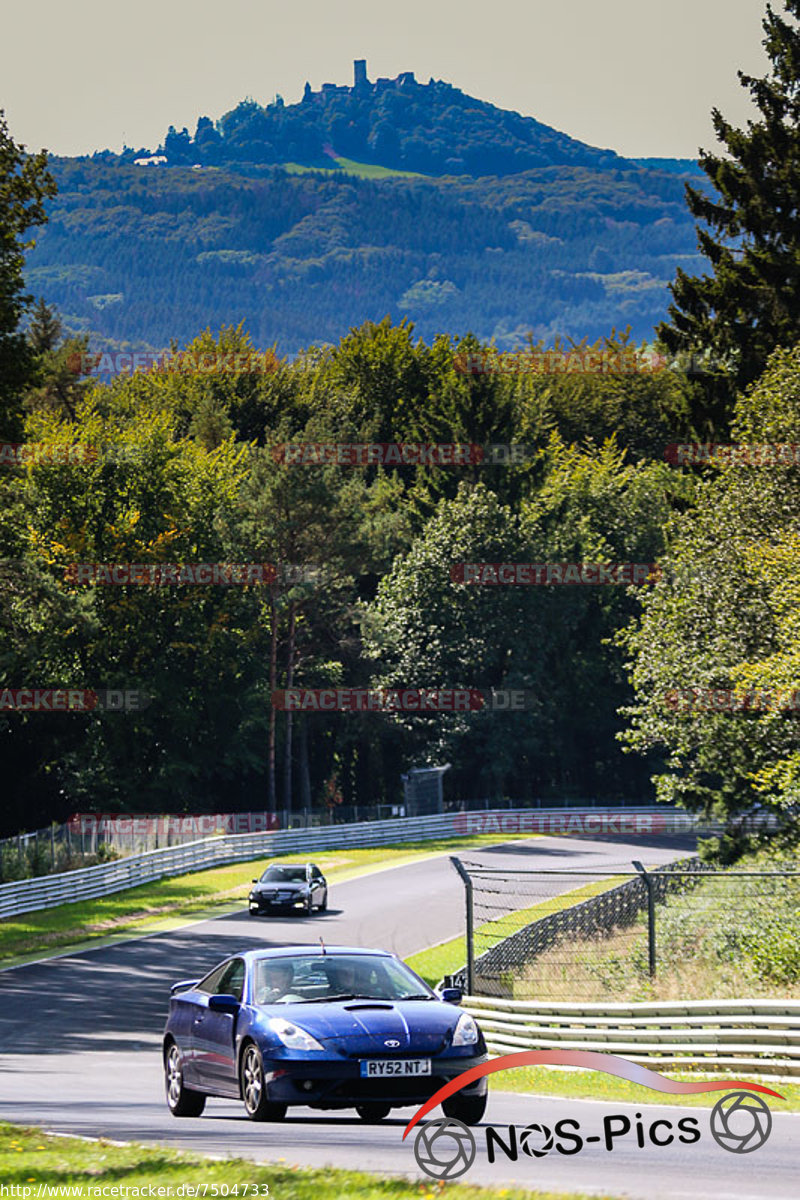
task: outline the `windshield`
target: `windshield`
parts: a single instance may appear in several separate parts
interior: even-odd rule
[[[298,954],[256,960],[255,967],[253,997],[256,1004],[270,1004],[326,1001],[359,998],[389,1001],[412,999],[435,999],[434,993],[405,965],[392,958],[374,955],[350,955],[330,954],[309,956]]]
[[[261,875],[261,881],[268,882],[306,882],[306,868],[303,866],[271,866]]]

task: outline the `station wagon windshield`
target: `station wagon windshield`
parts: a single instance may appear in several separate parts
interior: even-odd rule
[[[261,881],[266,882],[306,882],[306,868],[301,866],[296,867],[284,866],[270,866],[261,877]]]

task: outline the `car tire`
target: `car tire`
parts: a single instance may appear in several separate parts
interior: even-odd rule
[[[168,1107],[174,1117],[197,1117],[202,1114],[206,1099],[205,1094],[190,1090],[184,1085],[180,1051],[176,1043],[172,1041],[165,1052],[165,1088]]]
[[[328,897],[327,890],[326,888],[324,899],[319,906],[319,911],[323,912],[327,910],[328,902]]]
[[[307,917],[312,915],[313,907],[312,899],[310,894],[305,903],[303,911],[303,915]]]
[[[488,1095],[484,1094],[479,1096],[468,1096],[458,1095],[450,1097],[442,1102],[442,1110],[446,1116],[462,1122],[467,1125],[477,1125],[482,1119],[486,1111]]]
[[[356,1106],[356,1111],[359,1117],[363,1120],[370,1123],[375,1123],[383,1120],[391,1112],[391,1105],[374,1102]]]
[[[253,1042],[248,1042],[243,1051],[240,1067],[240,1079],[241,1093],[247,1115],[252,1121],[279,1121],[284,1119],[288,1106],[269,1102],[266,1097],[264,1078],[263,1062],[259,1049]]]

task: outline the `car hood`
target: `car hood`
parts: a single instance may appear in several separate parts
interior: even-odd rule
[[[369,1054],[390,1057],[394,1054],[406,1055],[410,1052],[425,1054],[438,1054],[450,1044],[460,1013],[454,1006],[437,1001],[407,1001],[354,1000],[321,1004],[282,1004],[268,1015],[280,1015],[313,1035],[326,1048],[354,1058]]]

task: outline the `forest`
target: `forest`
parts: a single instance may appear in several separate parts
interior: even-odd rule
[[[56,306],[68,331],[88,335],[93,349],[167,349],[175,340],[184,346],[202,329],[243,322],[257,346],[292,355],[313,344],[334,344],[362,320],[409,319],[428,342],[443,330],[457,336],[469,332],[506,350],[522,344],[531,333],[537,339],[601,337],[613,326],[630,326],[635,338],[649,337],[666,312],[669,282],[679,265],[693,271],[702,262],[683,195],[684,176],[641,168],[551,167],[499,179],[367,179],[342,172],[291,174],[283,167],[262,167],[243,173],[224,168],[146,167],[90,159],[51,161],[58,192],[47,204],[48,219],[26,260],[27,289]]]
[[[800,477],[794,455],[675,453],[692,443],[796,446],[800,441],[800,244],[796,200],[800,168],[800,33],[773,13],[764,21],[774,70],[766,81],[741,77],[761,108],[761,120],[742,132],[713,116],[723,153],[699,158],[709,186],[683,186],[677,173],[629,166],[552,165],[500,178],[375,181],[266,167],[238,172],[27,156],[0,120],[0,220],[6,249],[0,260],[0,460],[0,667],[5,690],[39,688],[145,695],[146,705],[26,713],[0,702],[6,793],[2,833],[87,811],[215,812],[397,803],[409,767],[446,764],[449,800],[676,800],[700,812],[797,811],[800,739],[795,709],[762,698],[800,690]],[[524,694],[524,705],[310,711],[285,700],[293,688]],[[174,357],[92,378],[92,351],[167,347]],[[506,351],[522,346],[530,360],[575,356],[580,370],[504,369]],[[673,272],[669,304],[638,298],[635,324],[625,288],[642,293]],[[392,262],[417,301],[391,315]],[[512,564],[491,587],[464,564]],[[385,446],[450,447],[395,462]],[[540,320],[510,326],[513,296]],[[286,452],[296,446],[351,448],[341,455]],[[458,451],[523,446],[523,455]],[[610,305],[609,279],[627,280]],[[535,566],[574,567],[558,577]],[[737,703],[694,703],[723,694]],[[102,316],[106,343],[93,338]]]

